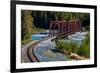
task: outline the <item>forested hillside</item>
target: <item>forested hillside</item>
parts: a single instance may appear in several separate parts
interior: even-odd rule
[[[88,13],[82,13],[68,12],[57,12],[43,11],[38,11],[26,10],[22,10],[21,13],[21,39],[22,41],[27,39],[31,39],[30,38],[33,33],[37,33],[43,31],[44,31],[44,30],[49,28],[49,25],[50,21],[54,20],[63,21],[63,20],[66,21],[73,20],[77,20],[81,21],[84,27],[91,25],[90,24],[90,14]]]

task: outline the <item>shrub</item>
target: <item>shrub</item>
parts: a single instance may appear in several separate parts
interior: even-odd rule
[[[90,41],[89,34],[85,37],[87,38],[83,40],[82,44],[78,50],[77,53],[78,54],[85,57],[90,58]]]
[[[85,36],[87,37],[83,40],[83,41],[81,46],[80,46],[76,43],[72,41],[68,42],[60,41],[56,39],[55,41],[56,45],[56,47],[57,49],[66,51],[70,54],[72,52],[77,54],[81,56],[83,56],[87,58],[90,58],[90,35],[89,34]]]

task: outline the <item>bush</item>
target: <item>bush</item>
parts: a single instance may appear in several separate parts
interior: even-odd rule
[[[76,48],[78,47],[77,44],[72,42],[73,41],[67,42],[57,40],[55,41],[56,45],[56,48],[60,50],[64,50],[68,52],[70,54],[72,52],[76,52]]]
[[[90,37],[89,33],[86,37],[86,39],[84,39],[81,46],[80,46],[76,43],[72,42],[74,41],[66,42],[55,39],[57,40],[55,40],[56,46],[57,49],[67,51],[69,53],[73,52],[74,53],[79,54],[77,55],[83,56],[87,58],[90,58]]]
[[[25,45],[32,41],[31,39],[24,39],[26,40],[22,40],[21,43],[23,45]]]
[[[90,58],[90,41],[89,34],[85,37],[87,38],[83,40],[82,44],[78,50],[77,53],[78,54],[85,57]]]

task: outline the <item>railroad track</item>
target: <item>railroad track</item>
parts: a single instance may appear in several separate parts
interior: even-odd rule
[[[36,43],[32,45],[28,48],[27,53],[28,56],[31,62],[39,62],[39,61],[35,55],[33,51],[35,46],[39,43]]]
[[[40,42],[45,41],[43,40],[41,40],[36,42],[30,46],[29,47],[27,50],[27,54],[29,59],[30,59],[31,62],[39,62],[39,61],[35,55],[33,51],[35,46],[39,44]],[[47,40],[51,40],[57,37],[51,37],[53,38],[50,37],[45,40]]]

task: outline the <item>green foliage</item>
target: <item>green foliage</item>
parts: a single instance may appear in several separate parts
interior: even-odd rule
[[[65,20],[63,21],[75,20],[79,20],[83,22],[87,22],[82,24],[86,26],[90,25],[89,24],[90,16],[88,13],[82,13],[68,12],[60,12],[46,11],[38,11],[26,10],[22,10],[21,13],[21,38],[22,42],[24,40],[30,39],[33,33],[36,33],[44,31],[45,29],[49,29],[49,27],[50,21],[55,20],[59,20],[60,21]]]
[[[70,53],[72,52],[76,53],[78,48],[79,48],[77,44],[72,42],[73,41],[68,42],[60,41],[59,41],[56,40],[55,44],[56,42],[56,46],[59,50],[63,49]]]
[[[30,10],[22,10],[21,13],[22,14],[21,17],[21,40],[22,44],[27,44],[30,40],[33,33],[36,33],[44,31],[43,29],[37,28],[35,26],[33,22],[34,22],[35,17],[32,16],[32,11]],[[39,15],[42,16],[42,15],[43,14]]]
[[[56,38],[55,41],[56,47],[59,51],[60,50],[64,47],[65,43],[61,42],[59,42]]]
[[[30,39],[25,39],[21,41],[21,44],[25,45],[31,41],[33,40]]]
[[[22,20],[21,25],[22,23],[21,28],[22,26],[21,33],[22,39],[21,37],[22,40],[30,38],[30,36],[32,33],[33,22],[32,24],[33,20],[33,17],[31,15],[32,11],[26,10],[24,11],[22,11]]]
[[[32,30],[33,35],[35,33],[45,32],[45,29],[38,28],[35,28],[33,29]]]
[[[86,39],[84,39],[81,46],[80,47],[77,43],[73,43],[73,41],[67,42],[65,42],[57,40],[56,40],[55,44],[56,42],[56,46],[59,50],[63,49],[70,53],[72,52],[77,54],[81,56],[83,56],[87,58],[90,58],[90,37],[89,33],[86,37]]]
[[[78,20],[86,23],[82,25],[88,26],[89,25],[90,17],[89,13],[85,13],[71,12],[60,12],[46,11],[32,11],[32,15],[34,19],[34,22],[33,22],[36,27],[44,28],[48,28],[48,26],[50,22],[50,21],[55,20],[59,20],[59,21],[63,20],[67,21],[72,20]]]
[[[89,34],[88,34],[86,39],[82,42],[82,44],[78,50],[77,53],[78,54],[85,57],[90,58],[90,41]]]

